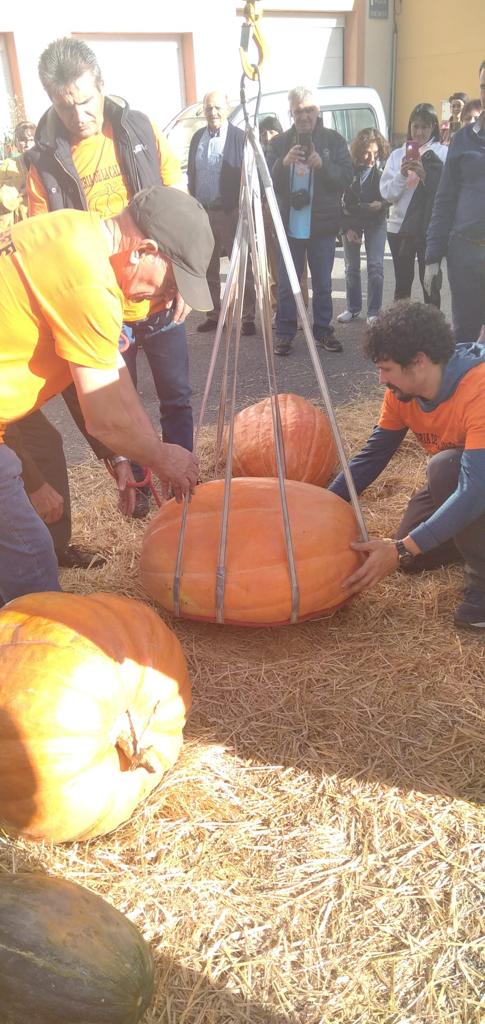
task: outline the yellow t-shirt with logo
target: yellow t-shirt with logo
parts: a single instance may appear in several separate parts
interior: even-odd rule
[[[117,364],[118,343],[123,317],[123,297],[109,259],[109,244],[100,218],[88,212],[63,210],[19,223],[0,235],[0,442],[6,424],[21,418],[42,405],[72,382],[68,361],[95,369],[114,369]]]
[[[83,189],[89,210],[105,218],[117,215],[127,204],[129,200],[128,191],[119,166],[114,145],[111,125],[105,122],[101,133],[82,140],[71,147],[71,155]],[[168,140],[152,125],[157,149],[160,161],[160,170],[163,183],[169,187],[180,183],[182,175],[179,161],[169,146]],[[27,183],[29,210],[30,217],[49,210],[46,193],[39,175],[33,166],[29,172]],[[164,307],[164,303],[156,300],[134,303],[126,300],[124,318],[128,322],[143,319]]]

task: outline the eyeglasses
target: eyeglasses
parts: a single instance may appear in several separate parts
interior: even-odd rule
[[[318,113],[318,108],[314,106],[307,106],[309,107],[304,107],[296,109],[292,112],[294,117],[296,117],[303,114],[308,115],[315,114],[313,113]]]
[[[204,107],[204,113],[209,113],[213,112],[217,113],[221,113],[224,108],[223,107],[215,106],[208,106]]]

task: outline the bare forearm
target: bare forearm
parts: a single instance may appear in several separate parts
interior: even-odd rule
[[[160,479],[164,495],[168,495],[170,487],[178,501],[191,492],[197,482],[198,464],[192,453],[177,445],[162,443],[141,405],[120,355],[118,365],[109,369],[96,369],[70,363],[70,369],[88,431],[110,448],[152,469]]]
[[[143,465],[148,465],[157,472],[162,456],[162,443],[151,422],[141,404],[126,367],[124,365],[119,372],[119,390],[115,400],[110,404],[109,415],[105,422],[90,422],[89,427],[90,432],[112,450],[120,452]]]

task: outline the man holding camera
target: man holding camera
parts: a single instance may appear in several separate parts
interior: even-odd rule
[[[313,293],[313,334],[318,344],[328,351],[341,352],[343,347],[336,337],[332,324],[332,275],[336,237],[340,224],[340,200],[343,192],[353,179],[353,168],[346,141],[338,132],[325,128],[320,117],[318,100],[311,91],[302,86],[289,91],[288,98],[295,126],[272,141],[269,157],[269,164],[297,275],[301,279],[306,254],[310,269]],[[291,352],[293,339],[297,330],[297,316],[296,305],[284,262],[280,255],[278,302],[274,351],[279,355],[287,355]]]

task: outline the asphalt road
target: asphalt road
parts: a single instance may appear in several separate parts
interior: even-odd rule
[[[336,325],[338,335],[344,346],[344,353],[338,354],[319,350],[320,359],[333,404],[337,406],[360,397],[378,394],[376,369],[364,359],[361,353],[362,341],[366,323],[364,313],[361,318],[348,325]],[[241,408],[259,400],[269,394],[263,346],[258,324],[258,334],[254,337],[242,337],[237,392],[237,407]],[[320,391],[310,359],[303,333],[299,331],[294,344],[294,349],[289,357],[275,357],[279,392],[292,391],[316,401],[320,401]],[[196,327],[204,317],[200,314],[192,313],[187,322],[187,328],[194,413],[197,418],[206,382],[214,338],[213,333],[197,334]],[[61,398],[50,400],[44,408],[49,418],[63,435],[68,464],[72,465],[84,461],[90,453],[90,449],[73,422]],[[141,399],[155,426],[159,429],[158,404],[150,371],[143,352],[138,353],[138,388]],[[345,307],[344,263],[342,249],[338,248],[334,266],[333,281],[334,319]],[[204,424],[214,423],[217,417],[220,390],[221,368],[219,359],[209,397]],[[390,253],[385,253],[385,267],[384,308],[392,302],[394,278]],[[445,273],[442,294],[442,307],[446,315],[450,317],[450,302],[448,284]],[[423,298],[416,268],[416,274],[412,298],[418,300]],[[366,276],[365,255],[362,262],[362,275],[365,310]],[[227,267],[227,261],[222,262],[222,274]]]

